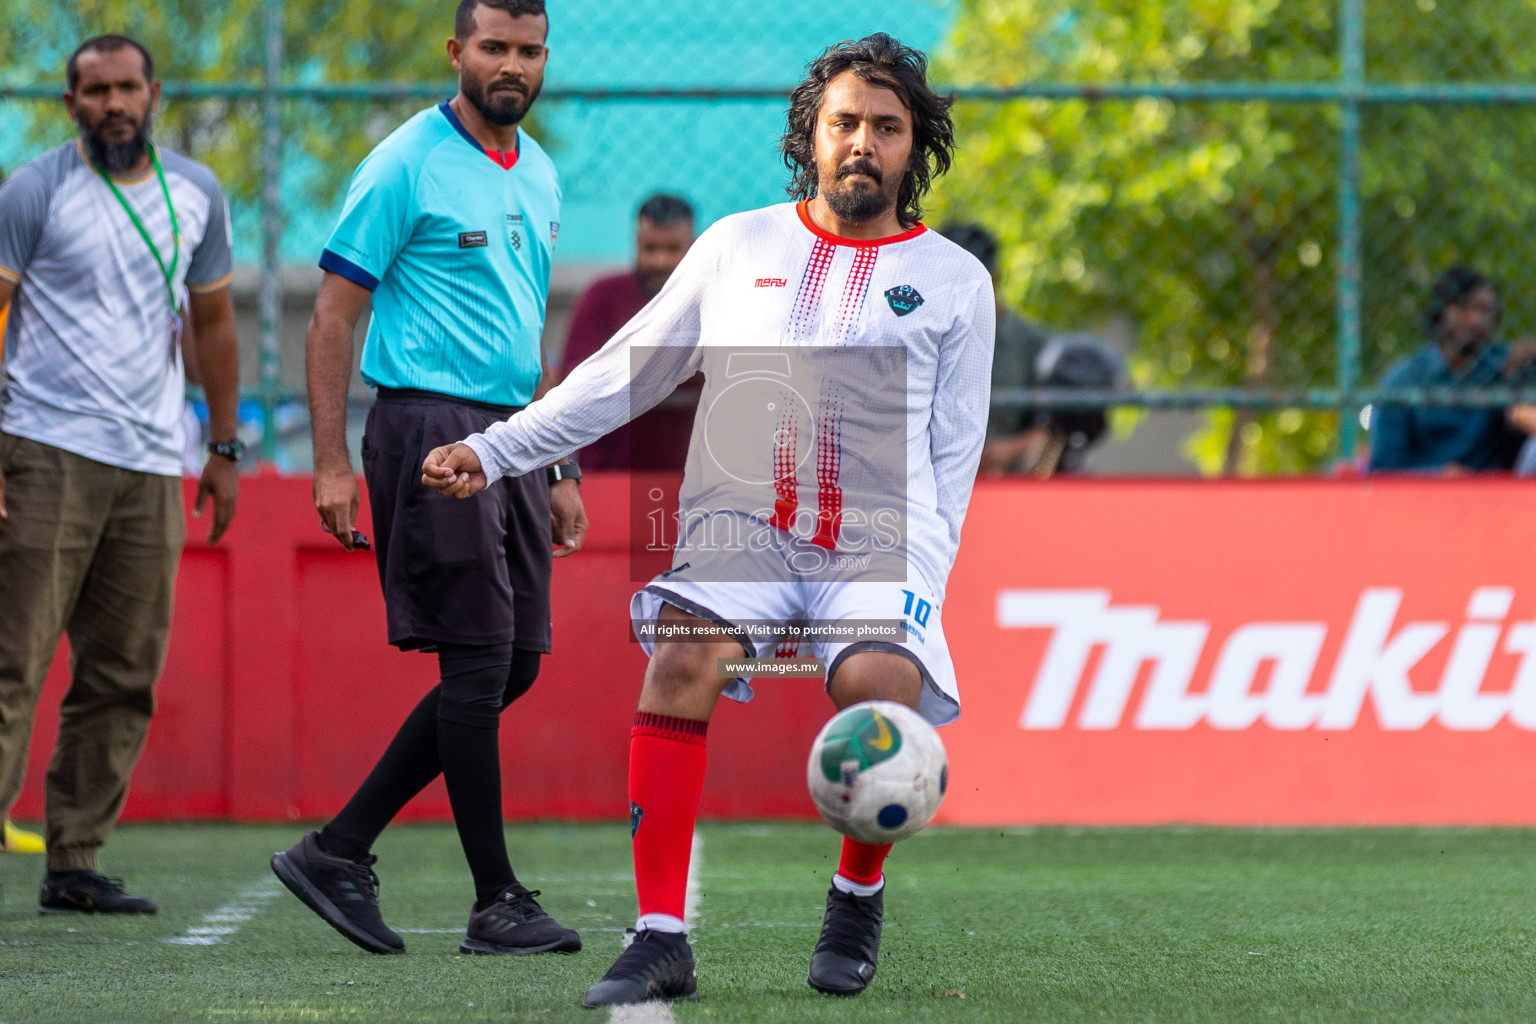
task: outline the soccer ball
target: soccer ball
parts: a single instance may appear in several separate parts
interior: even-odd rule
[[[937,732],[913,710],[894,702],[878,701],[856,704],[841,711],[824,726],[813,743],[807,768],[808,788],[822,816],[837,831],[864,843],[883,844],[903,839],[923,829],[937,811],[947,785],[947,755]]]

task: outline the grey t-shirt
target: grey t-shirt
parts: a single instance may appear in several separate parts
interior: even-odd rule
[[[0,402],[0,431],[45,443],[111,465],[161,475],[180,476],[184,374],[175,333],[172,296],[215,291],[229,285],[232,259],[227,205],[219,183],[208,167],[157,146],[180,233],[179,256],[170,288],[146,242],[101,176],[89,164],[78,141],[54,149],[20,168],[0,186],[0,278],[16,284],[7,330]],[[176,251],[165,195],[152,168],[145,177],[117,185],[169,267]]]

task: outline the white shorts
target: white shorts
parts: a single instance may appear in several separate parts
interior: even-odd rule
[[[905,656],[919,668],[924,684],[917,711],[935,727],[957,719],[960,707],[954,669],[942,628],[940,604],[924,584],[879,580],[807,581],[785,570],[784,553],[800,542],[786,536],[778,550],[727,552],[680,547],[673,560],[677,567],[657,577],[631,598],[631,618],[648,656],[655,644],[638,628],[656,620],[664,603],[716,624],[737,638],[749,657],[810,656],[825,660],[827,682],[844,658],[864,650],[881,650]],[[761,630],[746,631],[741,624],[851,623],[900,620],[906,642],[818,639],[797,645],[791,640],[763,639]],[[725,687],[724,695],[740,702],[751,701],[754,692],[747,678],[735,678]]]

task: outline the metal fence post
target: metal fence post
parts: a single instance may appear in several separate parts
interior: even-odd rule
[[[1337,384],[1340,394],[1338,442],[1341,461],[1353,460],[1358,436],[1358,407],[1356,402],[1361,360],[1361,295],[1362,227],[1360,178],[1361,108],[1365,93],[1365,43],[1364,0],[1341,0],[1340,50],[1341,70],[1341,126],[1338,198],[1339,216],[1337,303]]]
[[[282,303],[280,252],[282,229],[280,186],[282,140],[280,91],[283,54],[283,0],[264,0],[265,67],[261,104],[262,135],[261,192],[262,255],[259,291],[260,338],[259,389],[262,413],[261,459],[267,462],[275,461],[278,449],[275,411],[281,389],[280,354]]]

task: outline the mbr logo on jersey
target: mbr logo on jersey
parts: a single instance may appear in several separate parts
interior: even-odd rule
[[[787,280],[783,278],[769,277],[771,278],[757,278],[754,285],[755,288],[783,288],[787,287]]]

